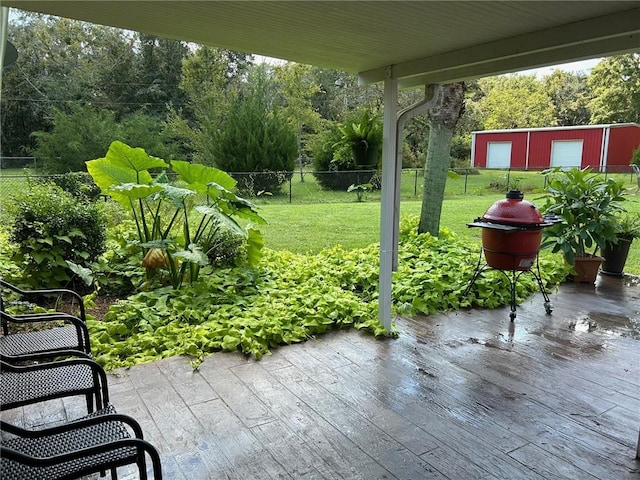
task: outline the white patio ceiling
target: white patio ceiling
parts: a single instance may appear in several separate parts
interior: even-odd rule
[[[393,66],[391,76],[400,80],[400,86],[440,83],[619,53],[640,49],[640,4],[636,1],[296,1],[111,1],[0,0],[2,6],[40,12],[241,51],[358,73],[365,82],[384,80],[387,66]]]

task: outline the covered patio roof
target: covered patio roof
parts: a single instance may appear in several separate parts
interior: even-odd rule
[[[423,111],[436,100],[437,88],[426,88],[425,99],[412,110],[398,112],[397,97],[399,87],[438,84],[638,50],[640,46],[640,8],[637,1],[578,2],[574,1],[206,1],[134,1],[0,0],[0,5],[143,32],[155,35],[357,73],[362,83],[384,81],[384,116],[380,250],[380,319],[387,328],[391,328],[391,278],[396,256],[399,209],[398,170],[402,160],[397,154],[402,120]],[[0,54],[5,45],[6,27],[0,36]]]
[[[635,1],[582,2],[570,1],[215,1],[111,1],[1,0],[1,5],[148,33],[156,35],[358,73],[364,82],[384,81],[386,67],[392,66],[392,78],[402,79],[400,86],[442,83],[636,50],[640,47],[640,8]]]

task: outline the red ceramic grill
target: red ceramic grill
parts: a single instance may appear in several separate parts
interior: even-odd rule
[[[543,217],[534,204],[524,200],[524,194],[516,189],[508,192],[505,199],[498,201],[491,205],[482,217],[476,218],[474,222],[466,224],[470,227],[477,227],[482,228],[482,249],[478,265],[471,282],[467,288],[465,295],[469,292],[481,272],[488,268],[496,269],[504,273],[510,281],[511,287],[511,320],[515,320],[515,288],[516,282],[522,272],[531,272],[535,277],[545,300],[545,309],[548,315],[552,310],[551,304],[541,279],[537,260],[544,228],[552,225],[558,221],[555,217]],[[482,253],[484,253],[486,263],[482,266]],[[535,263],[537,272],[531,270]],[[506,271],[510,271],[511,275],[507,275]]]

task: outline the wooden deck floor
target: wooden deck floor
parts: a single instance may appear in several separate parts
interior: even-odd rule
[[[301,344],[283,347],[259,362],[238,354],[214,354],[194,372],[186,358],[173,358],[114,373],[109,377],[112,402],[120,412],[131,414],[141,422],[147,438],[160,449],[166,479],[527,479],[640,479],[640,461],[634,458],[640,425],[640,286],[621,279],[602,278],[597,287],[567,284],[551,295],[555,309],[551,316],[546,316],[540,294],[519,307],[512,332],[507,310],[465,311],[422,318],[398,319],[399,338],[382,340],[354,331],[334,332]],[[84,402],[67,400],[7,413],[17,421],[33,424],[77,415]],[[120,478],[134,478],[128,470]]]

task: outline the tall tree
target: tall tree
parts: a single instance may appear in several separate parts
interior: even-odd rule
[[[558,126],[588,125],[590,120],[590,111],[588,106],[590,94],[590,90],[587,83],[587,76],[583,74],[563,71],[556,68],[551,74],[544,77],[542,81],[554,107],[554,113],[556,120]]]
[[[179,88],[182,74],[182,63],[188,52],[187,46],[184,42],[143,34],[138,34],[141,52],[138,69],[139,87],[137,93],[137,101],[144,106],[146,112],[153,115],[164,116],[167,111],[167,105],[182,106],[185,100],[184,92]]]
[[[25,14],[10,24],[9,37],[19,51],[18,60],[12,68],[4,72],[2,104],[0,110],[2,129],[0,144],[3,155],[20,156],[29,155],[35,146],[35,141],[31,134],[36,131],[46,131],[52,127],[53,111],[69,111],[72,105],[90,105],[115,111],[119,117],[136,109],[132,92],[135,69],[133,65],[135,56],[131,35],[117,29],[54,17],[34,14]]]
[[[418,229],[419,233],[429,232],[434,236],[438,236],[443,198],[450,158],[451,141],[457,123],[464,111],[464,98],[466,87],[464,81],[447,85],[441,87],[439,97],[435,104],[428,112],[429,126],[429,142],[425,166],[422,202],[420,220]]]
[[[593,98],[589,105],[591,109],[591,123],[611,123],[640,122],[640,53],[631,53],[623,55],[609,57],[601,61],[593,68],[589,77],[588,83],[593,93]]]
[[[339,122],[344,121],[349,114],[361,109],[366,109],[379,112],[382,108],[382,86],[378,84],[359,85],[357,75],[339,71],[317,67],[313,67],[312,71],[319,89],[313,96],[312,101],[315,110],[320,113],[321,117],[327,120]]]
[[[275,87],[264,64],[251,68],[246,82],[234,97],[231,106],[224,119],[224,124],[214,133],[212,154],[216,167],[229,172],[257,172],[257,175],[239,176],[240,187],[253,193],[264,191],[275,193],[279,190],[281,184],[288,180],[293,169],[298,147],[297,137],[295,131],[284,114],[283,109],[278,103]],[[283,172],[281,174],[267,172]]]
[[[319,113],[314,109],[310,99],[321,90],[312,73],[312,66],[289,62],[283,65],[274,66],[272,70],[274,81],[285,106],[284,112],[290,123],[297,133],[298,139],[298,164],[300,168],[301,181],[304,181],[303,166],[305,162],[309,135],[316,133],[322,127],[322,120]]]
[[[554,108],[551,98],[542,83],[536,79],[535,75],[508,75],[502,76],[485,78],[479,81],[480,86],[486,95],[479,102],[480,109],[485,113],[484,124],[484,129],[504,129],[538,127],[542,127],[555,125]]]
[[[197,162],[213,166],[216,147],[215,139],[230,108],[231,101],[253,62],[253,56],[214,47],[200,46],[184,60],[180,87],[188,100],[182,108],[173,110],[168,120],[168,127],[175,137],[185,140],[192,156]]]

